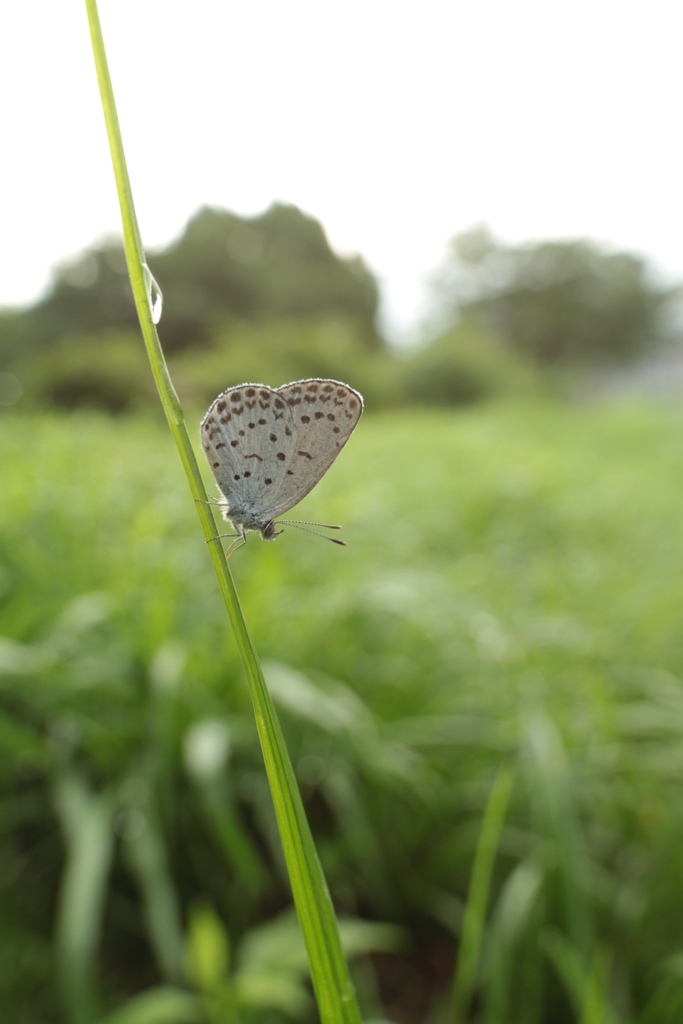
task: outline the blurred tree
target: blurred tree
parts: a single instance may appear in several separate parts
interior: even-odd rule
[[[379,297],[376,282],[360,257],[339,257],[330,247],[320,223],[294,207],[276,204],[259,217],[247,220],[227,211],[204,208],[190,221],[180,239],[165,250],[149,255],[149,264],[164,294],[163,341],[169,351],[207,342],[226,322],[243,321],[261,323],[275,319],[344,319],[372,350],[383,346],[375,325]],[[0,318],[0,355],[6,360],[49,345],[63,338],[94,337],[105,331],[138,326],[121,243],[109,241],[58,267],[52,287],[44,299],[25,311],[13,311]]]
[[[292,206],[276,204],[259,217],[245,220],[227,211],[205,208],[199,211],[176,243],[149,260],[165,297],[164,342],[171,349],[184,348],[214,335],[227,318],[260,323],[279,319],[343,320],[358,330],[370,348],[383,347],[375,325],[379,299],[376,281],[359,256],[343,258],[332,252],[320,223]]]
[[[0,318],[0,357],[4,360],[27,355],[33,351],[48,347],[66,337],[91,337],[114,328],[137,328],[137,319],[122,246],[117,240],[110,240],[95,249],[84,252],[74,259],[64,263],[56,269],[52,286],[44,298],[26,310],[14,310]]]
[[[596,366],[622,363],[670,340],[674,298],[679,297],[679,288],[660,287],[652,280],[644,260],[629,253],[609,253],[587,240],[530,243],[517,248],[500,244],[485,227],[477,227],[456,237],[435,284],[436,298],[447,324],[466,314],[514,348],[545,365],[583,364]]]
[[[161,336],[167,353],[197,361],[199,348],[214,358],[211,366],[234,364],[232,356],[248,343],[260,360],[282,368],[282,378],[273,377],[272,384],[291,379],[302,366],[313,376],[334,370],[342,377],[354,361],[385,359],[387,351],[375,325],[379,299],[377,283],[359,256],[341,257],[332,251],[320,224],[294,207],[276,204],[260,216],[247,220],[227,211],[204,208],[193,217],[179,239],[165,250],[149,255],[149,264],[165,296]],[[13,374],[28,401],[35,399],[69,407],[90,404],[121,412],[148,398],[144,359],[123,251],[119,240],[106,242],[58,268],[48,295],[29,309],[0,311],[0,371]],[[220,386],[226,386],[225,369],[193,388],[195,396],[213,397]],[[262,368],[253,375],[263,378]]]
[[[531,360],[502,343],[500,339],[483,329],[481,324],[464,316],[427,344],[406,354],[401,363],[403,391],[412,401],[426,405],[462,405],[499,397],[527,397],[540,392],[539,370]]]

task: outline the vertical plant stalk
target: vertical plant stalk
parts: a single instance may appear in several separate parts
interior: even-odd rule
[[[67,1019],[73,1024],[91,1024],[100,1017],[95,965],[107,886],[114,845],[113,822],[115,803],[112,793],[107,790],[96,796],[91,794],[84,780],[73,770],[61,768],[55,790],[56,803],[64,834],[66,861],[62,875],[57,912],[56,945],[60,979]]]
[[[360,1024],[361,1016],[341,945],[337,921],[302,803],[298,787],[279,722],[258,661],[221,545],[213,541],[217,530],[185,423],[183,412],[168,371],[150,309],[149,276],[137,222],[98,13],[96,0],[85,0],[101,99],[121,210],[125,251],[136,307],[147,352],[164,411],[183,464],[205,536],[248,681],[261,745],[294,899],[307,950],[313,984],[322,1024]]]
[[[452,1024],[464,1024],[474,989],[482,942],[493,867],[512,788],[514,776],[512,769],[504,765],[496,776],[486,808],[476,851],[464,917],[457,968],[452,994],[451,1013]]]

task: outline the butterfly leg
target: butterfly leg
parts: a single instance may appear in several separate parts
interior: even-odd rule
[[[199,499],[195,499],[195,502],[207,505],[220,506],[226,506],[225,499],[212,498],[214,496],[210,496],[208,500]]]
[[[213,543],[217,543],[224,538],[233,538],[232,542],[225,551],[226,560],[235,551],[246,544],[247,536],[246,531],[244,532],[220,534],[213,537],[206,541],[207,544]]]
[[[246,544],[247,540],[247,531],[242,529],[236,538],[225,552],[226,559],[229,559],[234,552]]]

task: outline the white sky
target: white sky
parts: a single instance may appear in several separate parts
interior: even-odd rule
[[[343,3],[318,0],[100,0],[100,10],[141,230],[147,249],[169,242],[201,204],[216,204],[243,214],[257,214],[276,199],[294,203],[320,220],[337,250],[361,252],[381,281],[385,321],[398,334],[418,321],[423,283],[453,234],[483,220],[506,241],[585,235],[645,254],[664,270],[683,278],[683,253],[680,199],[683,183],[681,7],[675,0],[576,0],[559,4],[541,0],[347,0]],[[48,284],[51,267],[121,227],[90,48],[84,2],[4,3],[0,18],[0,236],[0,305],[14,305],[35,299]]]

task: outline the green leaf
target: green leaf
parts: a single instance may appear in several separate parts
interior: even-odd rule
[[[97,1024],[201,1024],[207,1019],[203,1001],[199,998],[181,990],[170,987],[160,987],[148,991],[131,999],[122,1007],[112,1013],[98,1019]]]
[[[212,908],[205,906],[195,906],[190,913],[187,944],[187,955],[189,976],[196,987],[202,991],[209,993],[214,991],[225,982],[228,974],[230,954],[230,943],[229,938],[220,920]]]

